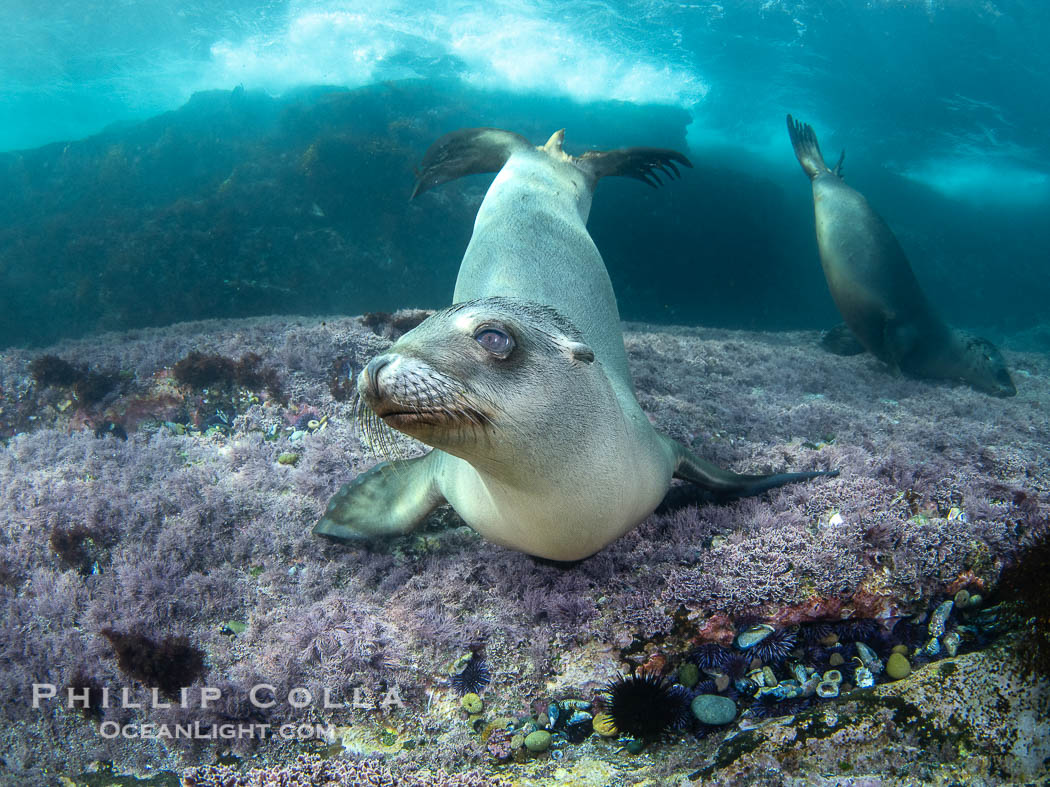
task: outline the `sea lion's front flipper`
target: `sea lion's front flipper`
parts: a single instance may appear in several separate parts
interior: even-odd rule
[[[844,322],[834,327],[821,332],[820,340],[821,348],[836,355],[847,356],[857,355],[866,352],[863,345],[849,327]]]
[[[686,156],[674,150],[661,148],[633,147],[608,151],[588,151],[576,159],[579,166],[593,175],[595,181],[603,177],[614,176],[628,177],[639,180],[655,188],[662,184],[661,174],[671,180],[681,176],[676,163],[692,168],[692,164]]]
[[[751,496],[785,484],[826,476],[833,477],[838,475],[838,471],[813,471],[759,475],[740,474],[723,469],[697,456],[677,442],[671,441],[674,445],[677,462],[673,476],[695,484],[719,496],[730,497]]]
[[[345,485],[330,499],[324,515],[312,530],[314,534],[345,541],[357,541],[409,532],[422,521],[432,510],[445,501],[434,480],[432,452],[423,457],[382,463],[360,475]]]
[[[417,175],[417,179],[411,198],[441,184],[466,175],[498,172],[514,152],[532,148],[531,144],[523,137],[512,132],[494,128],[481,127],[456,130],[445,135],[432,144],[425,154]]]

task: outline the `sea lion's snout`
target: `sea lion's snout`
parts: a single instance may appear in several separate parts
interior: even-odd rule
[[[372,359],[361,372],[358,383],[359,392],[367,399],[380,400],[382,396],[379,381],[379,376],[384,367],[388,366],[393,360],[393,356],[389,354],[382,354]]]
[[[1017,393],[1017,389],[1007,369],[1003,368],[996,371],[995,378],[997,385],[994,395],[1003,398],[1014,397]]]
[[[366,405],[377,415],[385,420],[388,416],[409,411],[418,411],[425,402],[426,397],[419,396],[423,388],[419,383],[429,377],[426,365],[396,353],[388,352],[375,357],[367,364],[358,377],[358,392]]]
[[[455,377],[438,370],[426,361],[401,352],[387,352],[372,359],[358,376],[357,389],[365,408],[390,427],[417,437],[419,429],[452,428],[461,423],[480,424],[485,420],[475,402],[468,398],[465,387]]]

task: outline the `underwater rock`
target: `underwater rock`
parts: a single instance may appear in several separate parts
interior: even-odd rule
[[[699,682],[700,676],[699,668],[695,664],[689,663],[683,663],[678,670],[678,680],[681,685],[687,688],[692,688]]]
[[[1015,483],[1050,489],[1049,450],[1029,434],[1030,402],[994,402],[998,416],[966,391],[886,379],[886,393],[899,401],[892,436],[864,392],[873,383],[858,366],[859,385],[841,386],[834,400],[787,405],[804,387],[822,385],[834,369],[807,350],[806,335],[747,334],[698,328],[625,332],[632,368],[639,372],[639,398],[660,429],[681,436],[694,429],[705,400],[687,380],[698,357],[727,372],[706,378],[712,396],[746,409],[751,427],[737,430],[727,409],[698,424],[712,452],[710,456],[738,467],[826,461],[783,435],[840,432],[836,443],[818,450],[849,472],[806,495],[770,496],[655,515],[638,532],[573,568],[545,566],[460,534],[457,522],[439,518],[426,524],[421,538],[440,536],[441,548],[413,558],[402,550],[341,548],[309,538],[309,524],[335,484],[375,463],[356,435],[352,405],[334,400],[327,388],[327,372],[337,354],[359,368],[382,344],[354,318],[269,318],[93,338],[55,351],[98,368],[130,369],[141,386],[130,394],[165,403],[151,423],[143,406],[129,441],[97,440],[67,411],[30,409],[16,395],[27,388],[29,354],[11,350],[0,356],[2,480],[0,586],[12,651],[26,655],[0,666],[12,686],[25,674],[68,676],[101,646],[82,621],[110,620],[117,610],[128,619],[156,620],[151,631],[185,632],[205,653],[209,679],[244,691],[249,661],[269,665],[282,686],[394,681],[401,671],[385,665],[443,664],[481,647],[501,667],[497,707],[519,709],[538,697],[591,697],[624,666],[718,642],[723,651],[751,660],[733,647],[732,619],[712,609],[757,615],[781,629],[798,623],[802,665],[839,668],[852,681],[853,643],[833,642],[842,619],[876,617],[882,630],[863,641],[880,655],[903,632],[917,673],[929,623],[904,626],[928,599],[955,598],[955,577],[988,596],[996,568],[1014,554],[1018,530],[1044,519],[1047,505],[1037,491],[1014,492]],[[164,370],[194,347],[234,358],[262,352],[288,386],[290,401],[313,403],[303,431],[329,413],[328,427],[305,435],[298,472],[274,462],[289,427],[307,414],[277,401],[239,406],[226,435],[193,434],[191,413],[207,411]],[[17,772],[14,783],[46,783],[35,769],[68,769],[100,758],[125,771],[162,766],[155,749],[102,740],[88,724],[55,738],[68,714],[6,705],[3,767]],[[448,725],[437,709],[467,718],[454,700],[433,703],[403,686],[408,711],[391,722],[422,741],[411,756],[430,763],[478,743],[463,734],[470,721]],[[84,576],[62,563],[46,542],[51,526],[97,528],[104,574]],[[970,523],[931,518],[921,527],[906,524],[911,500],[895,498],[905,482],[923,504],[955,487],[966,493]],[[1050,399],[1050,360],[1025,355],[1034,398]],[[953,627],[967,638],[980,613],[955,607],[939,642],[944,653]],[[830,508],[843,510],[843,532],[828,541],[808,527]],[[240,637],[222,636],[216,624],[231,620],[253,621]],[[715,531],[729,535],[716,553],[696,547]],[[762,397],[749,400],[745,381],[770,380]],[[101,683],[111,685],[118,666],[109,658]],[[157,721],[161,713],[129,713],[135,722]],[[779,680],[791,679],[789,664],[772,665]],[[975,440],[986,446],[976,459],[963,450]],[[683,746],[659,746],[663,763]],[[865,586],[868,602],[855,604],[857,584]],[[923,455],[935,438],[947,452]],[[304,719],[285,707],[278,722]],[[213,761],[215,746],[204,744],[199,755]],[[800,712],[793,699],[773,711]],[[455,675],[438,668],[437,686]],[[988,674],[999,674],[1000,661],[988,660]],[[579,749],[566,745],[566,767]],[[127,424],[117,412],[98,416]],[[5,756],[17,743],[20,760]],[[728,674],[717,685],[732,692]],[[940,428],[948,418],[960,432]],[[870,773],[886,773],[876,760]]]
[[[936,638],[944,635],[946,622],[952,611],[954,604],[953,600],[948,600],[939,605],[931,615],[928,630],[930,637]]]
[[[946,656],[953,657],[957,655],[959,647],[961,643],[961,639],[959,634],[953,631],[954,632],[949,632],[943,636],[942,641]]]
[[[911,665],[907,658],[902,654],[898,652],[893,652],[889,657],[886,664],[886,674],[893,680],[899,680],[908,676],[911,672]]]
[[[737,717],[737,706],[731,699],[721,696],[709,695],[699,695],[692,700],[691,709],[695,717],[702,723],[714,726],[719,726],[729,724]]]
[[[923,648],[923,651],[928,655],[932,657],[936,657],[940,655],[942,649],[940,640],[936,637],[931,637],[927,642]]]
[[[530,751],[534,753],[538,753],[546,751],[550,746],[552,741],[552,737],[551,733],[542,730],[538,730],[531,733],[525,737],[524,742],[525,747]]]
[[[771,626],[764,624],[759,624],[746,629],[737,636],[736,641],[736,645],[742,650],[747,650],[753,648],[774,633],[775,629]]]
[[[1009,783],[1042,783],[1046,775],[1046,762],[1050,756],[1050,738],[1045,734],[1047,714],[1050,710],[1050,682],[1024,680],[1009,646],[959,655],[946,670],[946,662],[933,663],[915,671],[906,678],[838,699],[833,711],[823,704],[799,713],[791,721],[778,720],[764,723],[724,741],[713,756],[712,764],[693,776],[721,784],[752,784],[756,773],[775,772],[771,785],[826,783],[828,774],[851,774],[843,781],[899,785],[947,783],[985,785]],[[921,724],[900,722],[904,719],[922,719]]]
[[[871,648],[862,642],[857,642],[856,646],[859,656],[865,667],[869,669],[873,675],[878,675],[883,671],[884,667],[883,663]]]

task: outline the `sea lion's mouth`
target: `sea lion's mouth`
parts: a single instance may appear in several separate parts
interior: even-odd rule
[[[475,409],[458,407],[438,408],[413,408],[394,403],[384,404],[376,403],[371,406],[374,413],[388,426],[401,431],[409,431],[412,427],[425,426],[433,426],[454,427],[458,425],[479,425],[485,423],[488,419]]]
[[[396,410],[392,411],[377,413],[387,425],[402,431],[413,426],[447,424],[452,420],[447,413],[437,411],[417,410]]]

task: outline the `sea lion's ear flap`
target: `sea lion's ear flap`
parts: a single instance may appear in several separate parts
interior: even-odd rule
[[[590,364],[595,360],[594,352],[587,344],[580,342],[568,341],[565,345],[574,361]]]
[[[565,129],[560,129],[552,134],[548,141],[542,146],[542,150],[549,154],[564,154],[563,150],[563,146],[565,134]]]
[[[432,144],[425,154],[417,175],[417,179],[411,199],[433,187],[466,175],[499,171],[514,152],[531,148],[530,142],[515,133],[499,129],[482,127],[457,130],[445,135]]]

